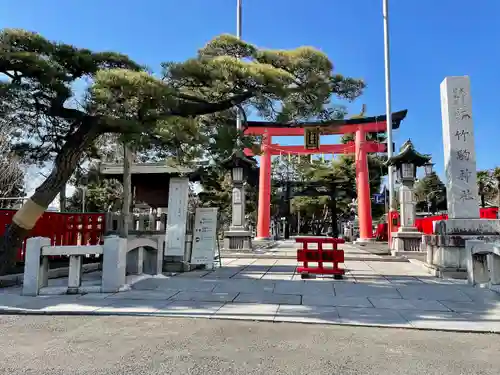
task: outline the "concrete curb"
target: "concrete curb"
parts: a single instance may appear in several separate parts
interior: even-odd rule
[[[24,273],[18,273],[20,274],[15,274],[0,276],[0,288],[5,287],[9,287],[23,284]],[[48,273],[48,279],[54,279],[63,277],[67,277],[69,272],[69,267],[59,267],[61,268],[50,269]],[[82,265],[82,272],[87,273],[97,271],[101,269],[101,263],[90,263]]]
[[[203,314],[197,315],[189,314],[185,314],[133,312],[114,312],[84,311],[48,311],[32,310],[17,308],[10,309],[0,308],[0,315],[47,316],[120,316],[143,317],[168,318],[212,319],[217,320],[236,321],[250,321],[268,323],[284,324],[288,323],[313,325],[336,326],[367,327],[373,328],[400,329],[426,331],[465,333],[486,334],[491,334],[500,335],[500,327],[498,331],[490,330],[457,329],[445,328],[436,328],[416,327],[412,325],[390,324],[362,323],[324,322],[305,322],[301,320],[296,321],[288,319],[286,320],[264,319],[257,317],[254,318],[250,317],[243,318],[237,315],[233,317],[218,317],[211,314]]]

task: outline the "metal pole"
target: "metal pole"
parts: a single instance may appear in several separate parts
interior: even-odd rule
[[[388,149],[387,151],[389,159],[393,155],[392,144],[393,144],[392,131],[391,93],[390,78],[390,52],[389,27],[388,0],[383,0],[383,11],[384,33],[384,51],[385,73],[385,85],[386,107],[387,138]],[[389,210],[394,210],[394,184],[393,167],[389,166],[388,170],[389,200]]]
[[[242,29],[242,0],[237,0],[236,19],[236,35],[238,39],[241,39]],[[239,109],[237,109],[236,126],[237,130],[240,131],[242,127],[241,120],[241,115]],[[238,144],[239,142],[239,137],[238,139]]]

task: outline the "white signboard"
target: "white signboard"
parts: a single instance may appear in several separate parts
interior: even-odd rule
[[[446,77],[441,84],[441,102],[444,156],[446,179],[448,212],[449,218],[479,218],[479,208],[476,169],[476,161],[470,87],[470,80],[468,76],[460,77]]]
[[[169,186],[169,196],[167,212],[167,221],[165,245],[165,256],[180,256],[184,257],[186,234],[186,227],[188,203],[189,181],[187,178],[171,178]]]
[[[191,261],[192,264],[205,264],[211,267],[213,266],[214,258],[216,247],[217,225],[217,208],[196,208],[192,250]]]

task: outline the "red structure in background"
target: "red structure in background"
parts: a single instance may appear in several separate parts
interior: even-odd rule
[[[448,220],[448,215],[446,214],[430,216],[423,218],[415,218],[415,226],[419,232],[426,234],[433,234],[433,221]],[[491,207],[489,208],[480,208],[480,218],[485,219],[498,219],[498,207]],[[399,216],[397,212],[394,213],[397,218],[397,223],[395,227],[394,231],[397,231],[399,227]]]
[[[46,212],[40,219],[31,233],[29,237],[34,237],[41,236],[51,238],[51,245],[73,245],[84,244],[93,245],[102,244],[105,232],[105,213],[68,213]],[[418,230],[426,234],[432,234],[433,225],[433,221],[440,220],[447,220],[447,215],[438,215],[425,218],[416,219],[416,226]],[[6,228],[11,222],[16,210],[4,210],[0,209],[0,237],[4,234]],[[318,243],[318,239],[322,243],[343,243],[343,240],[328,238],[306,238],[302,237],[295,240],[298,242]],[[480,209],[480,217],[487,219],[496,219],[499,211],[497,207]],[[19,250],[17,259],[18,263],[24,261],[25,241],[23,247]],[[300,254],[300,261],[304,261],[306,255]],[[379,224],[385,227],[384,231],[387,233],[387,224]],[[332,258],[341,263],[340,258]],[[381,231],[378,228],[375,235]],[[399,225],[394,226],[397,229]],[[303,249],[307,249],[306,245]]]
[[[50,237],[52,245],[76,245],[80,244],[95,245],[102,243],[105,230],[105,213],[69,213],[45,212],[36,224],[29,237]],[[12,218],[17,210],[0,210],[0,237],[4,234],[6,227],[11,224]],[[24,261],[24,254],[26,246],[26,240],[18,253],[17,260],[19,262]]]
[[[344,263],[344,251],[337,248],[338,244],[344,243],[343,239],[320,237],[301,237],[296,239],[296,243],[300,243],[302,245],[302,249],[297,250],[297,261],[303,263],[303,267],[297,267],[297,272],[304,276],[308,274],[324,274],[333,275],[337,278],[345,274],[345,270],[338,266],[339,263]],[[333,268],[325,268],[323,263],[333,263]],[[323,248],[325,244],[332,244],[333,249],[325,249]],[[317,249],[309,249],[310,244],[317,244]],[[308,263],[317,263],[318,267],[310,267]]]
[[[387,152],[387,145],[366,140],[366,133],[380,133],[386,131],[386,116],[376,116],[356,119],[340,120],[294,124],[281,124],[265,122],[249,121],[245,130],[246,135],[262,136],[260,162],[259,195],[257,231],[257,238],[270,238],[271,172],[271,156],[280,153],[306,154],[347,153],[355,155],[359,225],[360,231],[360,240],[369,240],[373,238],[369,178],[367,154],[371,152]],[[340,145],[321,146],[317,149],[311,150],[301,146],[288,146],[272,145],[272,136],[304,136],[304,128],[319,128],[322,135],[332,135],[355,134],[355,141]],[[392,114],[393,129],[399,128],[401,121],[406,117],[407,111],[405,110]],[[248,156],[253,155],[252,150],[244,150]]]
[[[441,215],[436,215],[430,216],[423,218],[416,218],[415,225],[418,231],[425,234],[433,234],[433,222],[441,220],[447,220],[448,216],[446,213]],[[388,223],[382,223],[378,224],[374,235],[378,241],[388,241],[387,232],[388,234]],[[491,207],[489,208],[480,208],[480,218],[487,219],[497,219],[499,210],[498,207]],[[399,215],[397,211],[392,212],[392,216],[395,221],[394,225],[392,225],[392,230],[397,231],[399,227]]]

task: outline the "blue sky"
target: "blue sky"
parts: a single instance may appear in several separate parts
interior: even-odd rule
[[[409,109],[408,117],[394,136],[398,146],[410,137],[420,152],[432,154],[438,173],[442,175],[443,163],[439,85],[446,75],[469,75],[471,79],[478,169],[494,168],[498,163],[498,95],[494,88],[500,82],[499,55],[500,26],[495,26],[500,10],[500,0],[482,0],[475,2],[463,0],[390,0],[391,49],[393,110]],[[235,29],[235,0],[144,0],[140,1],[120,0],[3,0],[0,9],[0,27],[16,27],[37,31],[49,38],[96,50],[114,50],[128,54],[136,60],[158,70],[161,61],[181,60],[191,56],[212,37],[221,33],[233,33]],[[339,73],[364,79],[368,86],[363,96],[349,106],[351,114],[359,113],[362,103],[367,104],[368,115],[376,115],[385,113],[383,46],[382,0],[243,0],[243,38],[262,47],[285,49],[305,45],[313,46],[327,53]],[[281,144],[301,144],[303,139],[297,137],[292,139],[278,139]],[[322,139],[323,145],[336,139]]]

